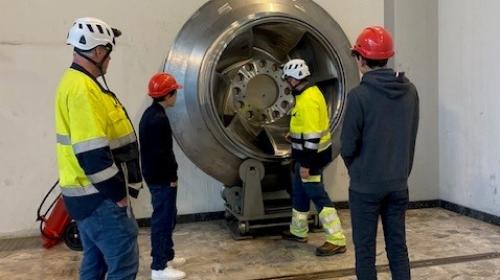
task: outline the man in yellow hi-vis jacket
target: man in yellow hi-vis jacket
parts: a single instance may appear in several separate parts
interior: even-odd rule
[[[132,184],[142,181],[139,168],[138,145],[132,124],[119,100],[108,88],[104,78],[110,59],[110,54],[115,45],[115,39],[122,33],[97,18],[80,18],[75,21],[68,34],[67,43],[74,47],[73,64],[64,74],[56,91],[55,110],[57,141],[57,155],[61,190],[66,207],[72,217],[77,223],[84,251],[80,271],[80,279],[103,279],[107,273],[107,279],[135,279],[138,268],[137,224],[128,205],[128,194],[137,196],[139,189],[127,188],[127,182]],[[96,80],[102,76],[106,89]]]
[[[326,233],[326,242],[316,249],[316,256],[328,256],[346,252],[346,241],[341,226],[341,222],[331,200],[325,190],[322,181],[322,170],[332,161],[331,140],[328,111],[323,94],[317,86],[311,85],[308,78],[310,74],[309,68],[303,59],[292,59],[283,66],[283,78],[287,80],[295,96],[295,105],[292,111],[289,138],[292,144],[292,157],[294,161],[294,172],[292,182],[292,220],[289,231],[283,232],[283,238],[294,241],[307,242],[308,224],[308,213],[311,199],[313,201],[319,213],[320,220]]]

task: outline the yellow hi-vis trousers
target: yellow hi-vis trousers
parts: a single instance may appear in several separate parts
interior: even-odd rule
[[[319,217],[326,234],[326,241],[335,245],[342,246],[346,246],[346,238],[342,231],[341,222],[338,216],[336,209],[332,207],[324,207],[320,213],[319,212]]]
[[[296,236],[305,238],[306,237],[309,230],[308,225],[308,212],[301,212],[294,209],[292,209],[292,221],[290,225],[290,233],[291,233]]]

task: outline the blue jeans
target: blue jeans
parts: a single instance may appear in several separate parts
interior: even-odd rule
[[[351,214],[353,239],[355,247],[356,263],[356,275],[359,280],[368,280],[377,279],[375,263],[376,249],[376,237],[377,233],[378,217],[381,216],[386,246],[386,251],[393,280],[404,280],[411,279],[405,230],[405,214],[409,203],[408,189],[400,191],[396,191],[387,193],[375,193],[371,194],[361,193],[349,190],[349,203]]]
[[[172,234],[176,224],[177,208],[176,204],[177,192],[177,187],[171,187],[168,185],[148,185],[151,195],[151,200],[153,208],[153,211],[151,219],[151,254],[152,258],[151,269],[156,270],[163,270],[167,266],[167,262],[173,259],[175,254],[173,247],[173,243]]]
[[[107,280],[112,280],[135,279],[138,270],[139,260],[139,254],[137,241],[138,229],[137,224],[134,217],[128,217],[126,207],[118,207],[115,203],[110,200],[104,200],[89,217],[79,221],[77,223],[83,247],[83,257],[80,270],[80,280],[89,280],[104,279],[107,273]]]
[[[292,207],[296,210],[301,212],[305,212],[309,211],[310,205],[310,201],[312,200],[316,207],[318,213],[325,207],[335,207],[324,188],[323,182],[302,182],[300,175],[300,165],[301,164],[297,163],[294,165],[294,169],[292,181]]]

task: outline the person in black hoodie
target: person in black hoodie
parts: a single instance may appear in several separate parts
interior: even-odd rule
[[[352,51],[359,70],[363,75],[360,85],[351,90],[347,98],[347,104],[341,136],[342,147],[341,154],[350,175],[349,200],[356,259],[356,273],[359,280],[377,279],[375,263],[377,224],[379,215],[382,220],[387,253],[392,279],[411,279],[405,230],[405,215],[409,200],[408,189],[408,178],[412,168],[419,117],[419,100],[416,88],[403,73],[386,67],[388,59],[394,55],[393,42],[390,33],[380,26],[365,28],[359,36]]]
[[[157,73],[150,78],[148,95],[153,99],[152,105],[146,109],[141,118],[139,127],[140,151],[143,176],[150,190],[153,209],[151,220],[151,254],[152,258],[151,271],[151,279],[181,279],[185,277],[185,273],[174,268],[184,263],[185,259],[175,257],[172,235],[176,222],[177,209],[176,205],[177,191],[177,171],[178,167],[173,150],[172,130],[165,110],[175,105],[177,90],[182,88],[170,74],[164,73]]]

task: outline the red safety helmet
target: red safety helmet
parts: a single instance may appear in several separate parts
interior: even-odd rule
[[[382,27],[378,26],[372,26],[364,29],[358,37],[355,44],[351,50],[359,53],[363,57],[367,59],[378,60],[382,60],[390,58],[394,55],[393,42],[391,34],[386,30]]]
[[[167,73],[161,72],[152,76],[149,82],[148,89],[148,95],[154,98],[166,96],[171,92],[178,89],[180,89],[183,87],[179,84],[178,84],[174,77]]]

